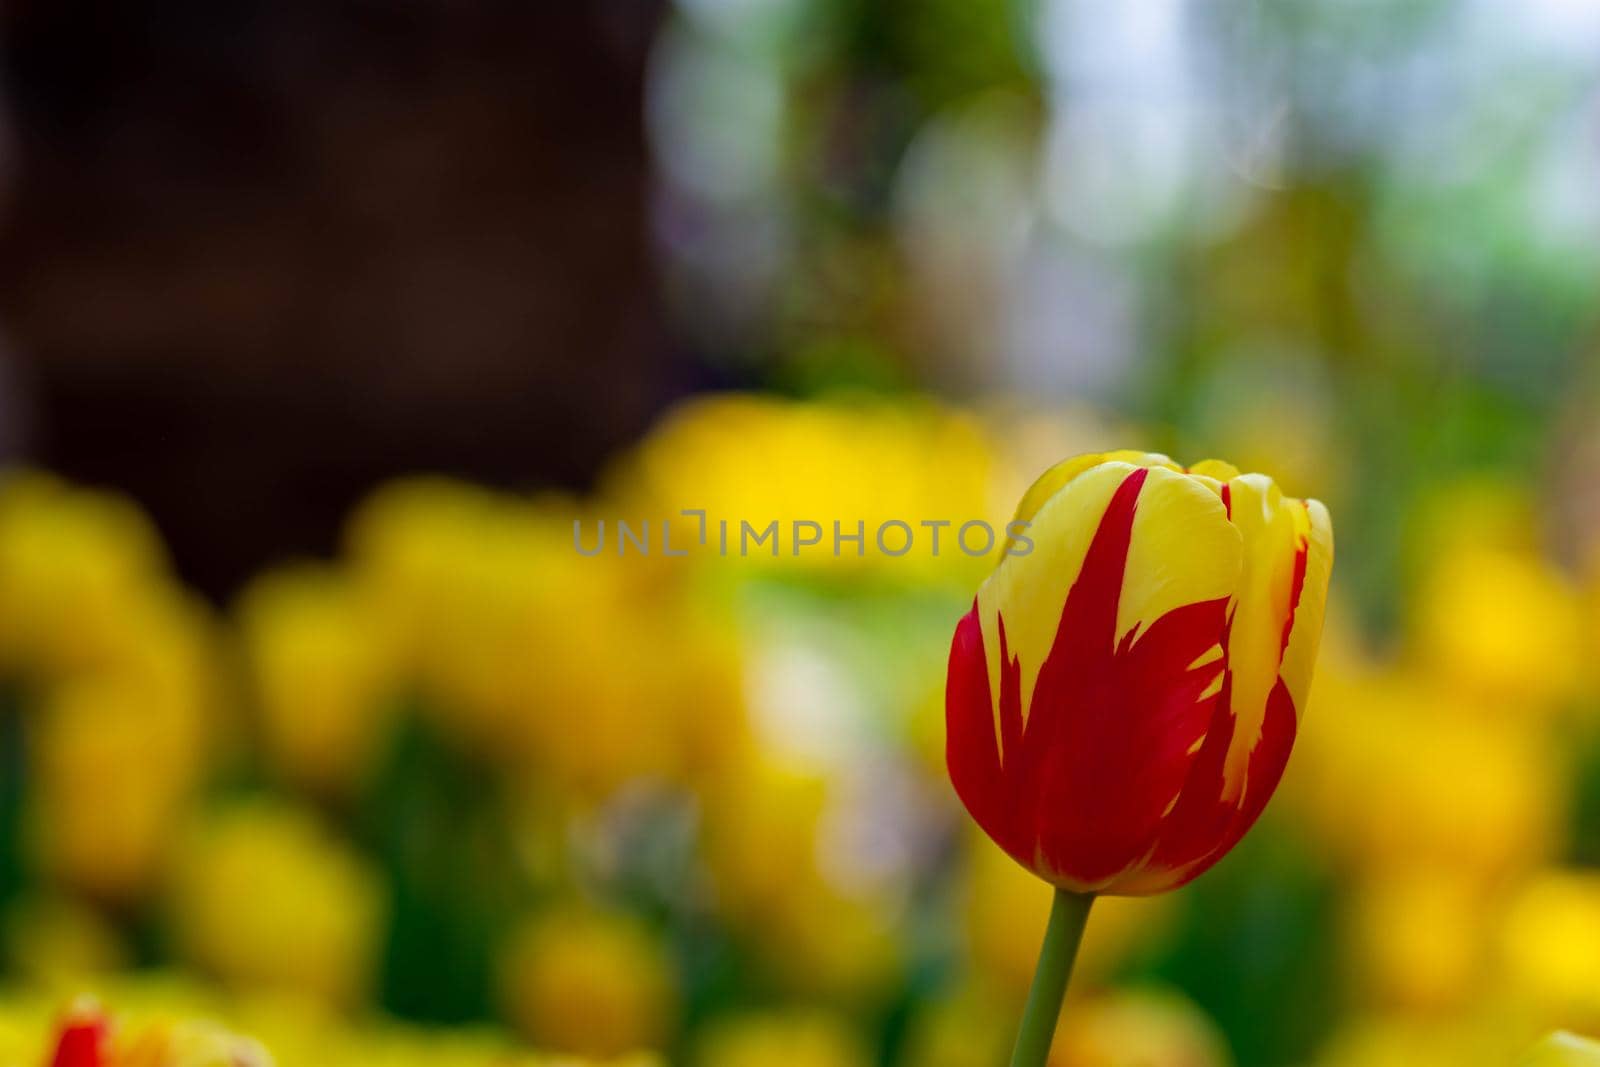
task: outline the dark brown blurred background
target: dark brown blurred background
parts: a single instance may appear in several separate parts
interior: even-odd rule
[[[0,7],[0,60],[10,136],[0,149],[0,440],[8,451],[77,479],[127,488],[152,511],[187,579],[222,595],[272,557],[330,549],[349,505],[382,477],[423,469],[511,485],[584,483],[606,453],[635,434],[691,372],[667,344],[654,298],[646,221],[648,165],[640,99],[647,47],[662,13],[660,0],[545,5],[518,0],[121,4],[49,0]]]

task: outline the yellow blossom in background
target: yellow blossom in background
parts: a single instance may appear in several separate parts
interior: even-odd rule
[[[108,1003],[116,1005],[118,1017],[143,1016],[165,1019],[201,1016],[225,1020],[228,1025],[259,1040],[269,1050],[278,1067],[290,1067],[295,1064],[339,1063],[349,1061],[352,1048],[361,1040],[346,1011],[334,1005],[302,995],[298,991],[257,987],[219,990],[210,983],[172,990],[154,1000],[146,986],[123,983],[102,994]]]
[[[426,658],[428,643],[458,592],[453,571],[474,553],[478,533],[495,515],[495,497],[489,490],[441,478],[415,478],[388,483],[369,494],[351,514],[345,527],[345,548],[353,576],[373,603],[373,618],[388,632],[411,666]]]
[[[576,599],[549,602],[557,614],[539,620],[519,660],[505,671],[525,709],[516,734],[523,772],[542,776],[577,801],[600,800],[627,783],[663,779],[677,774],[682,755],[677,729],[673,670],[690,664],[671,664],[662,653],[671,640],[663,630],[666,622],[648,609],[617,598],[614,588],[578,593]]]
[[[237,612],[239,630],[265,750],[270,760],[289,781],[322,792],[349,791],[369,771],[398,697],[394,657],[377,618],[346,576],[329,568],[306,564],[274,572],[256,580],[241,597]]]
[[[1595,1067],[1600,1064],[1600,1043],[1571,1033],[1558,1032],[1539,1042],[1519,1063],[1519,1067]]]
[[[1518,1021],[1490,1012],[1473,1012],[1468,1014],[1439,1017],[1419,1017],[1405,1014],[1383,1015],[1350,1020],[1332,1037],[1315,1061],[1315,1067],[1504,1067],[1515,1062],[1530,1040],[1527,1031]]]
[[[31,724],[35,803],[32,840],[44,868],[63,884],[105,898],[127,898],[149,887],[166,858],[172,832],[205,772],[216,696],[210,623],[198,606],[174,596],[146,601],[136,625],[138,640],[107,665],[62,679],[46,688]]]
[[[136,621],[145,598],[165,580],[165,557],[154,529],[134,504],[121,496],[71,487],[45,474],[13,472],[0,477],[0,671],[50,676],[97,665],[124,653],[141,635]]]
[[[897,1067],[991,1067],[1006,1062],[1014,1037],[1015,1009],[990,993],[980,983],[928,1004],[912,1022]]]
[[[32,995],[0,995],[0,1067],[45,1067],[63,1028],[90,1026],[100,1019],[109,1037],[102,1047],[107,1059],[93,1067],[446,1067],[666,1067],[658,1054],[640,1053],[597,1059],[523,1049],[492,1028],[430,1028],[386,1022],[353,1023],[327,1014],[263,1013],[249,1003],[164,976],[114,982],[102,1001],[87,996],[65,1001]],[[90,1067],[74,1058],[67,1067]]]
[[[1178,993],[1161,990],[1130,989],[1072,1002],[1063,1014],[1049,1058],[1049,1067],[1227,1067],[1233,1060],[1215,1025],[1191,1002]]]
[[[828,801],[828,782],[819,774],[762,760],[746,766],[706,803],[706,858],[721,907],[754,929],[763,928],[784,912],[792,895],[807,892],[816,880],[819,826]]]
[[[122,1067],[235,1067],[245,1041],[285,1067],[662,1067],[667,1048],[695,1067],[870,1066],[887,1034],[897,1067],[984,1067],[1003,1062],[1041,940],[1050,898],[1005,854],[956,834],[943,768],[941,647],[925,653],[916,615],[960,612],[968,562],[943,532],[941,559],[884,557],[872,542],[879,518],[983,518],[998,526],[1037,465],[1062,452],[1071,419],[996,420],[922,401],[796,402],[730,395],[690,402],[612,470],[602,497],[530,497],[429,478],[378,489],[352,517],[343,558],[277,568],[249,584],[222,625],[174,582],[151,527],[128,502],[28,474],[0,481],[0,659],[23,788],[0,830],[23,878],[0,912],[5,967],[25,988],[0,994],[0,1067],[42,1067],[58,1009],[83,989],[114,1005]],[[1299,1062],[1311,1067],[1507,1065],[1550,1026],[1600,1031],[1600,892],[1589,869],[1554,870],[1563,843],[1589,827],[1586,738],[1551,710],[1594,704],[1596,676],[1583,666],[1600,627],[1538,540],[1538,505],[1523,487],[1451,485],[1398,521],[1426,542],[1393,646],[1368,645],[1349,604],[1334,603],[1317,680],[1270,836],[1304,837],[1303,858],[1332,892],[1300,921],[1336,924],[1338,1019]],[[657,929],[624,912],[530,898],[529,910],[496,941],[486,1019],[458,1029],[378,1019],[375,974],[388,903],[381,870],[342,837],[401,796],[362,789],[391,733],[409,718],[419,766],[459,768],[456,797],[504,835],[511,878],[700,914],[728,951],[735,993],[680,983],[670,946],[699,930]],[[1209,901],[1182,896],[1098,902],[1056,1048],[1055,1067],[1206,1067],[1230,1062],[1216,1027],[1180,995],[1117,987],[1128,974],[1181,974]],[[863,519],[866,555],[731,559],[659,556],[663,506],[706,507],[710,519]],[[652,520],[652,552],[577,553],[573,522],[592,539],[599,517]],[[197,811],[207,787],[264,764],[280,798]],[[152,950],[191,971],[120,973]],[[749,1002],[782,1005],[766,1015],[722,1016]],[[1281,462],[1336,475],[1307,452]],[[1271,430],[1239,439],[1277,456]],[[1216,1010],[1231,1032],[1245,1024],[1220,998]]]
[[[900,955],[889,902],[868,888],[842,884],[822,861],[824,822],[832,802],[830,780],[820,771],[763,760],[744,766],[707,799],[704,810],[706,858],[719,910],[747,939],[787,988],[800,992],[862,997],[892,975]]]
[[[425,710],[451,735],[488,758],[582,796],[602,797],[627,780],[671,773],[680,755],[671,717],[640,712],[660,705],[679,667],[661,655],[663,616],[636,586],[635,570],[614,558],[582,559],[572,549],[573,508],[557,500],[525,501],[443,481],[399,482],[374,494],[350,522],[349,543],[356,580],[424,697]]]
[[[746,931],[782,988],[796,995],[836,1002],[872,1001],[895,979],[902,961],[902,934],[894,902],[871,894],[846,892],[830,886],[814,886],[808,893],[792,895],[771,928]]]
[[[510,938],[500,969],[501,995],[509,1015],[534,1044],[550,1050],[602,1057],[662,1048],[674,1029],[676,990],[670,963],[661,941],[630,916],[578,907],[561,907],[537,915],[524,922]]]
[[[221,673],[209,613],[172,583],[155,530],[132,503],[117,495],[74,488],[45,475],[12,473],[0,481],[0,672],[23,684],[20,723],[28,764],[27,852],[42,872],[64,886],[104,900],[127,901],[149,888],[166,854],[171,830],[206,772]]]
[[[443,723],[461,737],[487,749],[504,746],[514,731],[516,718],[525,712],[505,669],[514,656],[534,654],[535,647],[524,643],[531,614],[541,609],[530,584],[537,581],[528,557],[537,544],[524,544],[519,516],[508,502],[486,490],[437,479],[420,479],[387,485],[368,498],[349,521],[347,540],[354,577],[410,676],[417,682]]]
[[[965,932],[975,970],[1001,994],[1020,1004],[1025,997],[1033,974],[1051,905],[1049,894],[1038,893],[1038,879],[999,849],[973,847],[967,852],[969,869],[964,919]],[[1094,918],[1085,931],[1073,972],[1081,986],[1092,986],[1106,978],[1131,952],[1159,937],[1174,916],[1174,903],[1170,897],[1107,897],[1096,900]]]
[[[42,1017],[36,1020],[8,1013],[0,1016],[0,1067],[35,1067],[46,1062],[48,1029],[48,1017]]]
[[[1479,989],[1487,960],[1487,929],[1493,915],[1492,904],[1484,890],[1459,877],[1432,868],[1413,868],[1376,873],[1354,889],[1350,941],[1355,961],[1354,988],[1365,1001],[1382,1007],[1434,1012],[1463,1007]]]
[[[287,992],[253,991],[224,998],[198,995],[200,991],[190,991],[182,996],[168,998],[154,1006],[156,1018],[207,1016],[222,1020],[229,1028],[257,1039],[270,1053],[276,1067],[366,1067],[376,1064],[398,1067],[543,1067],[551,1058],[522,1049],[505,1033],[491,1026],[440,1028],[350,1016]],[[147,1016],[153,1009],[140,997],[141,989],[120,988],[107,1000],[121,1008],[139,1006]]]
[[[882,567],[907,576],[935,576],[953,581],[984,566],[956,546],[961,524],[976,519],[996,524],[995,552],[1003,542],[1009,501],[997,494],[1005,484],[995,450],[979,418],[926,402],[848,401],[798,403],[769,397],[729,394],[697,398],[674,410],[610,473],[608,497],[634,528],[648,519],[659,541],[660,523],[671,520],[671,549],[703,557],[721,552],[723,520],[728,523],[727,555],[756,566],[810,572]],[[764,542],[741,557],[741,522],[748,522],[758,534],[776,519],[779,543]],[[820,543],[796,549],[793,524],[800,519],[821,527]],[[885,531],[885,545],[877,543],[880,526],[893,520],[910,525],[910,550],[900,553],[907,535],[897,528]],[[847,536],[865,529],[862,546],[846,541],[835,556],[835,520]],[[946,521],[935,558],[931,530],[920,525],[924,521]],[[684,509],[704,509],[706,542],[702,548],[700,520],[679,514]],[[597,528],[589,524],[586,544],[592,548]],[[969,545],[980,548],[980,535],[969,531]],[[606,550],[616,552],[614,528]]]
[[[1512,900],[1500,931],[1499,975],[1513,1000],[1524,1003],[1548,1024],[1588,1031],[1600,1030],[1600,871],[1552,870],[1534,877]]]
[[[84,978],[112,973],[129,964],[131,953],[119,930],[104,912],[68,896],[32,896],[13,902],[6,910],[0,928],[3,932],[4,958],[12,972],[36,987],[51,990],[69,990]]]
[[[155,1024],[119,1038],[114,1054],[116,1067],[271,1067],[273,1061],[269,1053],[257,1041],[232,1033],[218,1024],[195,1021],[178,1021]]]
[[[355,1004],[366,990],[372,974],[384,910],[383,896],[374,874],[352,850],[328,834],[312,816],[280,803],[244,803],[206,818],[188,831],[175,865],[168,913],[184,957],[232,985],[294,990],[335,1004]]]
[[[1533,552],[1466,543],[1433,556],[1415,599],[1414,639],[1419,657],[1454,695],[1479,701],[1490,710],[1505,714],[1556,707],[1575,694],[1585,653],[1581,603],[1572,581],[1551,563]]]
[[[796,1013],[787,1015],[771,1014],[744,1016],[712,1023],[700,1040],[691,1061],[694,1067],[773,1067],[779,1063],[787,1067],[870,1067],[874,1060],[853,1030],[839,1018],[818,1013]]]
[[[1368,669],[1354,675],[1330,675],[1315,698],[1330,714],[1309,720],[1294,773],[1295,793],[1314,829],[1347,862],[1367,869],[1438,864],[1441,870],[1487,883],[1527,870],[1551,856],[1565,815],[1565,791],[1548,738],[1528,731],[1523,722],[1465,714],[1430,676],[1391,669]]]
[[[751,758],[753,739],[746,698],[745,640],[727,613],[714,608],[698,609],[686,605],[663,612],[659,622],[664,679],[662,693],[663,712],[676,733],[673,743],[679,750],[677,773],[684,785],[694,790],[711,791],[735,772],[740,761]]]

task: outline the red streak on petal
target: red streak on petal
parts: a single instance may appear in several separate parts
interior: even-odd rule
[[[51,1061],[51,1067],[104,1067],[107,1061],[106,1050],[108,1027],[105,1020],[98,1016],[76,1016],[64,1025]]]
[[[972,609],[958,622],[949,657],[946,693],[947,769],[956,792],[978,825],[1005,847],[1006,814],[1001,793],[1002,774],[995,730],[993,704],[978,607],[975,600]]]
[[[1258,819],[1280,782],[1297,733],[1297,714],[1287,686],[1280,678],[1269,696],[1261,734],[1247,765],[1245,790],[1237,806],[1220,805],[1228,816],[1215,836],[1192,838],[1175,842],[1180,852],[1188,852],[1195,857],[1174,865],[1152,863],[1152,867],[1169,866],[1176,871],[1176,879],[1158,886],[1161,890],[1180,887],[1206,871],[1231,850]]]
[[[1280,665],[1282,656],[1288,646],[1305,583],[1309,551],[1309,539],[1302,538],[1297,548],[1288,609],[1282,632],[1279,654]]]
[[[1010,759],[1022,744],[1024,727],[1021,711],[1021,670],[1019,660],[1010,653],[1004,618],[997,616],[1001,661],[1000,679],[1001,689],[998,711],[1002,750],[1002,759]]]

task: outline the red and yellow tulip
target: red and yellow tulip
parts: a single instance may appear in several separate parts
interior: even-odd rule
[[[1082,894],[1145,895],[1175,888],[1200,875],[1230,849],[1257,819],[1283,773],[1305,704],[1322,623],[1334,547],[1329,516],[1321,502],[1288,497],[1265,475],[1245,474],[1218,460],[1185,469],[1154,453],[1115,452],[1070,458],[1046,472],[1023,497],[1012,526],[1016,535],[957,628],[950,654],[947,685],[947,762],[955,790],[980,826],[1014,859],[1060,889]]]
[[[74,1007],[61,1025],[57,1042],[50,1061],[50,1067],[103,1067],[107,1063],[110,1040],[110,1028],[107,1019],[98,1009],[88,1005]]]

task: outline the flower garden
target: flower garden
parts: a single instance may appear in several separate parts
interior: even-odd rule
[[[184,589],[151,522],[126,497],[19,469],[0,481],[0,940],[8,977],[0,1002],[0,1065],[72,1067],[391,1064],[689,1064],[695,1067],[977,1067],[1005,1059],[1051,905],[1047,888],[987,839],[965,814],[946,776],[945,691],[951,633],[998,555],[879,544],[871,533],[893,519],[1006,522],[1015,499],[1050,462],[1111,440],[1161,444],[1160,434],[1089,412],[958,409],[931,401],[837,398],[804,402],[732,394],[696,399],[673,410],[584,497],[519,496],[432,477],[380,486],[349,517],[338,557],[283,561],[219,609]],[[1424,484],[1380,539],[1362,524],[1357,473],[1316,455],[1273,471],[1288,492],[1321,495],[1340,524],[1340,553],[1317,672],[1277,796],[1234,850],[1177,893],[1097,902],[1050,1059],[1056,1067],[1509,1064],[1548,1030],[1600,1031],[1600,571],[1549,523],[1557,507],[1526,480],[1467,474]],[[862,545],[721,551],[684,509],[738,519],[860,519]],[[573,538],[644,521],[672,525],[672,554],[617,540],[591,556]],[[96,1053],[51,1050],[74,1029],[103,1032]]]

